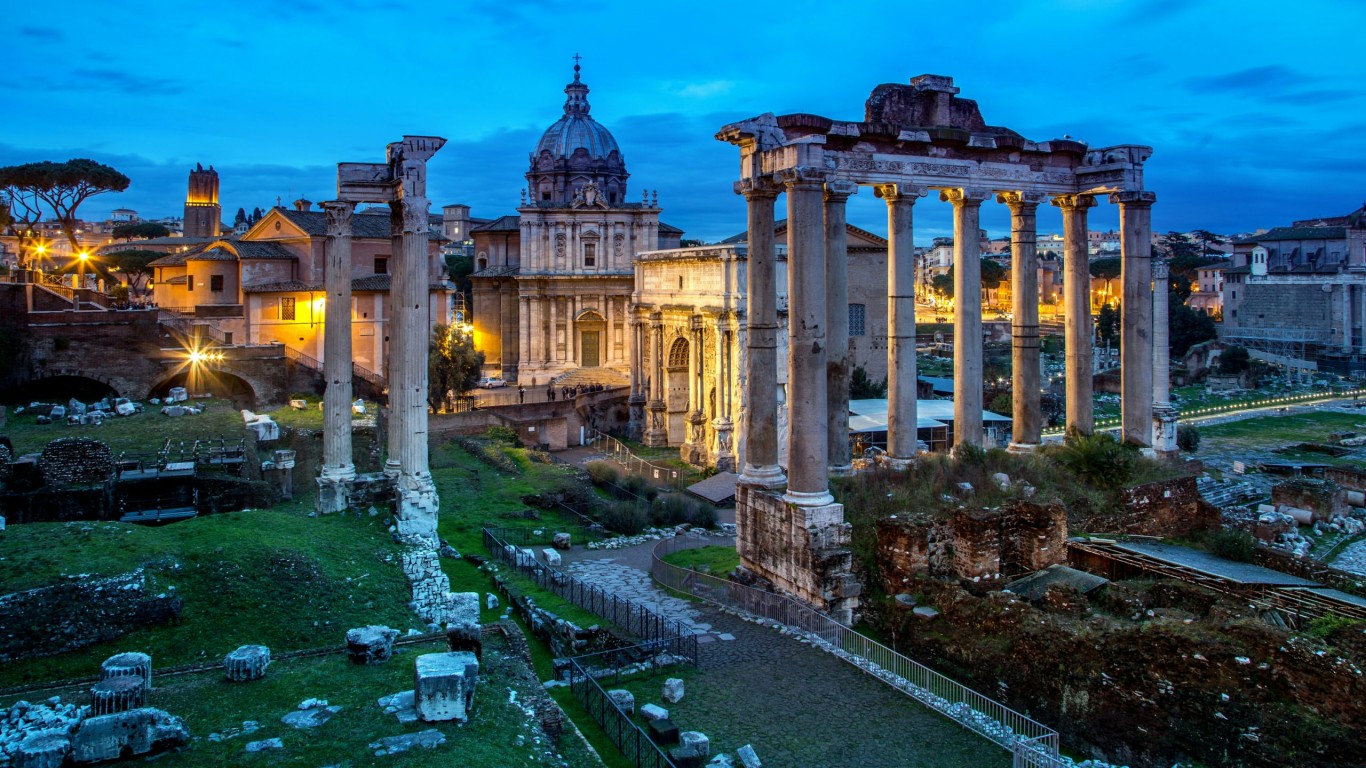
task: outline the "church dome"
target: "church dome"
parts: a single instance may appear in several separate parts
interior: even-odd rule
[[[573,81],[565,87],[564,115],[545,131],[530,156],[531,166],[527,175],[532,201],[542,204],[566,205],[584,185],[591,182],[598,186],[608,203],[614,205],[624,202],[628,175],[619,146],[609,130],[591,117],[588,99],[589,88],[580,80],[580,67],[576,62]]]

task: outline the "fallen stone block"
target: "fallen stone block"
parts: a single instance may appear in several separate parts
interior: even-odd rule
[[[684,680],[676,678],[668,678],[663,685],[662,698],[667,702],[672,704],[678,702],[683,698],[685,690]]]
[[[496,595],[492,593],[487,593],[486,598],[486,608],[489,610],[496,610],[499,606],[499,601]]]
[[[284,745],[282,739],[277,737],[267,739],[249,742],[245,746],[245,751],[249,753],[254,753],[269,750],[284,750]]]
[[[936,609],[926,606],[918,606],[913,609],[913,614],[917,619],[929,621],[938,618],[939,613]]]
[[[397,631],[386,626],[378,625],[371,625],[364,627],[350,629],[346,635],[348,655],[352,664],[365,665],[373,665],[383,663],[391,658]]]
[[[101,663],[101,680],[124,675],[141,676],[148,691],[152,689],[151,658],[148,654],[137,652],[125,652],[110,657]]]
[[[561,565],[561,557],[558,551],[552,548],[546,548],[542,550],[545,562],[548,565],[557,567]]]
[[[280,720],[285,724],[298,729],[307,729],[317,727],[325,723],[342,710],[341,706],[334,705],[328,706],[324,701],[322,705],[296,710],[284,715]]]
[[[433,749],[445,743],[446,739],[445,735],[434,729],[430,729],[421,732],[383,738],[368,745],[370,749],[374,750],[376,756],[383,756],[396,754],[416,748]]]
[[[429,722],[437,722],[450,720],[467,721],[477,681],[479,661],[473,653],[463,652],[425,654],[418,657],[416,663],[415,707],[420,719]]]
[[[556,549],[563,550],[568,550],[571,546],[571,534],[564,532],[558,532],[554,534],[553,541],[553,545]]]
[[[634,696],[630,691],[622,689],[607,690],[607,695],[617,707],[619,709],[628,716],[633,715],[635,711],[635,703]]]
[[[93,715],[106,715],[138,708],[146,703],[147,690],[141,676],[123,675],[101,680],[90,689],[91,709]]]
[[[680,744],[682,748],[692,750],[702,757],[708,757],[710,754],[710,746],[709,739],[704,733],[696,731],[685,731],[680,734]]]
[[[261,645],[243,645],[226,655],[223,662],[227,679],[234,682],[242,682],[262,679],[270,662],[270,652],[268,647]]]
[[[744,768],[762,768],[762,764],[752,746],[748,744],[741,747],[737,750],[737,756]]]
[[[477,659],[482,660],[482,630],[478,623],[468,622],[448,625],[446,631],[448,649],[453,652],[466,652],[473,653]]]
[[[415,691],[408,690],[377,699],[378,705],[387,713],[394,714],[401,723],[409,723],[418,721],[418,717],[415,707]]]
[[[72,752],[71,757],[74,762],[98,762],[148,754],[181,746],[188,742],[189,734],[181,719],[157,708],[141,708],[113,714],[91,717],[84,720],[72,736],[71,742]]]
[[[664,718],[650,721],[648,728],[650,739],[655,743],[661,745],[676,744],[679,740],[680,730],[671,719]]]
[[[72,749],[71,741],[66,734],[58,731],[43,731],[27,735],[15,745],[12,752],[7,751],[15,768],[59,768],[63,763]]]
[[[669,711],[655,704],[646,704],[639,708],[640,713],[647,721],[651,721],[669,718]]]

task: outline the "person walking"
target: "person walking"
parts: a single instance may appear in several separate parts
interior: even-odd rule
[[[526,389],[524,385],[519,385],[518,390],[518,398],[519,404],[524,404],[525,400]]]

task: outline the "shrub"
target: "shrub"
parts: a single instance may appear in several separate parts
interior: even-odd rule
[[[1122,487],[1132,479],[1138,454],[1135,449],[1121,444],[1111,435],[1103,433],[1091,435],[1073,433],[1068,435],[1063,446],[1054,452],[1055,459],[1078,479],[1094,487],[1113,490]]]
[[[701,527],[710,527],[715,525],[716,517],[715,511],[682,494],[672,493],[658,496],[650,506],[650,516],[652,524],[659,526],[672,526],[684,523]]]
[[[1192,452],[1198,448],[1201,437],[1198,428],[1191,426],[1178,426],[1176,441],[1179,449],[1183,451]]]
[[[1209,548],[1212,553],[1228,559],[1243,562],[1249,562],[1253,560],[1255,549],[1255,541],[1249,532],[1239,529],[1227,529],[1214,533],[1209,540]]]
[[[587,463],[585,467],[591,481],[594,485],[619,484],[622,472],[615,464],[605,461],[598,460]]]
[[[988,409],[998,414],[1005,415],[1009,415],[1013,413],[1013,398],[1011,394],[1003,392],[996,395],[991,401]]]
[[[502,426],[495,426],[488,428],[483,437],[492,441],[504,443],[511,446],[516,446],[520,444],[516,431],[510,427]]]
[[[658,493],[642,476],[631,474],[625,474],[617,485],[623,491],[628,495],[649,501],[654,499]]]
[[[636,503],[628,501],[616,501],[608,504],[601,514],[600,519],[603,526],[610,530],[629,536],[638,534],[643,531],[649,522],[649,518],[644,508]]]
[[[1328,613],[1311,621],[1306,630],[1308,634],[1325,640],[1329,639],[1340,630],[1362,627],[1365,623],[1360,620],[1343,617],[1333,613]]]

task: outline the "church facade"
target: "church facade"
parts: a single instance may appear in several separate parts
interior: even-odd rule
[[[589,115],[588,91],[576,64],[574,79],[565,89],[564,115],[547,129],[531,154],[526,186],[517,216],[504,216],[470,229],[475,251],[475,272],[471,275],[475,345],[485,353],[485,369],[524,386],[544,385],[575,369],[591,369],[588,376],[604,383],[624,384],[630,364],[630,303],[634,280],[633,262],[637,253],[678,246],[682,232],[660,222],[657,196],[643,193],[639,202],[628,202],[627,172],[623,154],[609,131]]]

